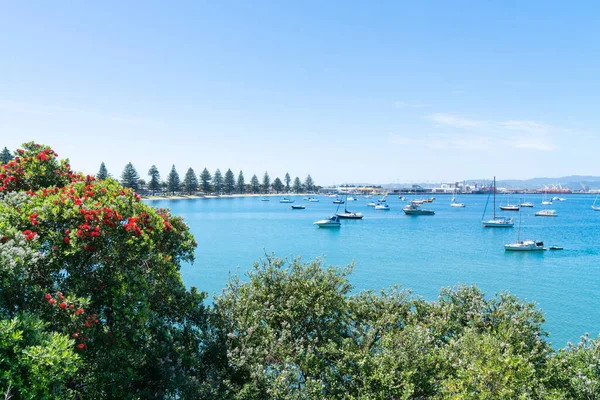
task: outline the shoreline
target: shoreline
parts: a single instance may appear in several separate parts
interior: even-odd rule
[[[184,200],[207,199],[237,198],[242,197],[275,197],[298,196],[315,196],[315,194],[300,193],[298,194],[242,194],[220,195],[165,195],[161,195],[141,196],[142,200]]]

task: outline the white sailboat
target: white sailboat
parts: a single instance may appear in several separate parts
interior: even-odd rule
[[[541,203],[543,205],[550,205],[552,204],[552,200],[548,200],[547,197],[547,191],[545,190],[544,192],[543,199]]]
[[[596,206],[596,204],[598,197],[600,194],[600,192],[598,192],[596,197],[592,206],[592,209],[595,211],[600,211],[600,206]]]
[[[513,243],[506,244],[504,245],[505,251],[541,251],[545,250],[543,241],[529,240],[525,240],[521,241],[520,238],[521,218],[521,214],[519,211],[519,223],[517,241]]]
[[[493,206],[494,214],[492,219],[488,220],[484,220],[485,214],[489,200],[489,195],[482,217],[482,223],[484,227],[497,227],[502,228],[509,227],[513,227],[514,223],[513,217],[511,218],[496,216],[496,201],[495,203],[496,195],[496,182],[494,176],[493,187],[493,197],[494,201]]]
[[[465,206],[465,204],[461,202],[457,202],[456,199],[456,194],[457,194],[456,190],[455,190],[452,197],[450,206],[452,207],[459,208],[464,208]]]

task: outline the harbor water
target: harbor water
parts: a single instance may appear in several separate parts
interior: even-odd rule
[[[428,300],[436,300],[440,288],[465,284],[475,284],[489,295],[502,291],[509,291],[523,300],[535,302],[544,312],[549,339],[555,348],[563,347],[569,342],[577,343],[585,332],[596,338],[600,330],[600,308],[596,304],[600,287],[600,213],[590,209],[595,196],[574,194],[549,206],[541,206],[542,195],[527,195],[526,201],[535,203],[534,208],[522,208],[520,213],[499,211],[501,197],[497,197],[496,211],[498,215],[515,217],[515,228],[482,228],[481,219],[488,195],[463,195],[457,200],[466,204],[465,208],[450,207],[450,196],[440,196],[432,203],[426,203],[421,207],[435,210],[434,216],[407,216],[401,211],[406,202],[388,195],[389,211],[380,211],[366,205],[374,199],[360,199],[348,202],[347,209],[365,214],[363,220],[343,220],[339,229],[318,228],[313,222],[333,214],[337,208],[333,198],[318,196],[320,202],[309,202],[301,196],[292,196],[296,203],[306,205],[305,210],[291,210],[291,204],[279,203],[279,197],[270,196],[270,201],[261,201],[261,197],[244,197],[211,199],[157,200],[147,201],[152,206],[172,209],[173,214],[182,216],[188,224],[198,243],[195,263],[183,265],[182,274],[186,286],[195,286],[211,295],[219,294],[226,283],[230,273],[244,274],[254,262],[268,254],[289,258],[299,256],[306,260],[321,256],[328,265],[356,264],[350,279],[356,291],[389,287],[397,284]],[[517,241],[520,220],[520,240],[532,239],[544,241],[545,247],[560,246],[565,250],[534,252],[504,252],[503,244]],[[534,213],[544,208],[557,210],[558,217],[535,217]],[[485,215],[490,218],[493,212],[491,199]]]

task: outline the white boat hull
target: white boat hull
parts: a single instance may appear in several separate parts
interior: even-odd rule
[[[451,207],[460,208],[464,208],[465,206],[465,204],[463,203],[453,203],[452,202]]]
[[[547,249],[543,247],[543,242],[538,242],[531,240],[524,240],[526,241],[521,241],[514,243],[504,245],[505,251],[543,251]]]
[[[484,227],[497,228],[509,227],[513,227],[514,225],[512,218],[510,219],[499,219],[484,221],[482,221]]]
[[[539,211],[534,214],[535,216],[552,217],[557,217],[558,215],[555,210],[541,210],[543,211]]]

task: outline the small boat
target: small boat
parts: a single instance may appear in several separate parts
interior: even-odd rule
[[[495,201],[496,197],[496,187],[495,178],[494,176],[493,190],[488,196],[488,197],[482,218],[482,223],[484,227],[499,228],[509,227],[513,227],[514,223],[513,218],[504,217],[496,216],[496,211],[495,207],[496,203]],[[489,220],[483,220],[486,212],[489,199],[493,192],[493,209],[494,211],[493,218]]]
[[[550,249],[548,250],[563,250],[563,247],[559,246],[552,246],[548,248]]]
[[[340,199],[337,199],[333,201],[333,204],[344,204],[344,201]]]
[[[335,215],[343,219],[361,219],[363,218],[363,214],[359,212],[352,212],[347,210],[346,205],[343,213],[337,213],[337,209]],[[349,199],[347,196],[346,201],[346,203]],[[338,208],[339,210],[339,205]]]
[[[403,212],[407,215],[433,215],[436,213],[433,210],[421,209],[419,205],[413,204],[412,203],[402,208]]]
[[[319,199],[317,198],[309,198],[309,202],[319,202]]]
[[[280,200],[280,203],[292,203],[295,201],[289,198],[285,197]]]
[[[351,197],[347,197],[346,201],[355,201],[359,200],[355,197],[349,196]]]
[[[599,191],[596,197],[592,206],[591,206],[594,211],[600,211],[600,206],[596,206],[596,202],[598,198],[598,197],[600,194],[600,193]]]
[[[541,251],[546,250],[542,241],[526,240],[524,241],[518,241],[514,243],[506,244],[504,245],[505,251]]]
[[[559,197],[558,200],[559,201],[565,201],[566,199],[567,198],[563,198]]]
[[[331,194],[327,196],[330,198],[335,198],[339,196],[335,194]]]
[[[388,193],[384,194],[384,196],[380,199],[377,201],[381,203],[386,202],[386,199],[388,194],[386,194]]]
[[[550,205],[552,204],[552,200],[547,200],[546,195],[547,197],[547,193],[545,190],[544,193],[543,199],[541,203],[543,205]]]
[[[435,199],[435,197],[430,197],[432,198],[424,199],[423,202],[432,203]]]
[[[390,210],[390,206],[388,204],[384,203],[380,203],[375,206],[375,210],[381,210],[388,211]]]
[[[340,219],[338,216],[334,215],[326,219],[321,220],[314,222],[314,224],[324,228],[338,228],[341,226]]]
[[[519,205],[515,205],[507,204],[508,205],[500,206],[499,208],[504,211],[519,211]]]
[[[553,196],[551,200],[554,201],[560,201],[560,198],[556,196],[554,198]]]
[[[534,207],[534,203],[530,202],[523,202],[518,204],[520,205],[518,206],[523,207]]]
[[[291,208],[292,209],[296,210],[297,209],[304,209],[307,207],[303,205],[292,205]]]
[[[270,201],[270,199],[266,198],[262,198],[261,201]]]
[[[362,196],[366,199],[368,199],[372,198],[372,196],[367,194],[368,195]]]
[[[411,200],[411,204],[417,205],[421,205],[422,204],[426,201],[423,200]]]
[[[557,213],[555,210],[545,209],[546,210],[541,210],[537,212],[535,212],[535,216],[536,216],[555,217],[559,215]]]
[[[373,202],[371,202],[366,205],[369,207],[376,207],[377,205],[377,203]]]
[[[407,201],[406,200],[405,196],[400,196],[402,195],[398,196],[399,200],[403,201]]]
[[[454,202],[449,206],[457,208],[464,208],[465,206],[465,204],[463,203],[458,203]]]

